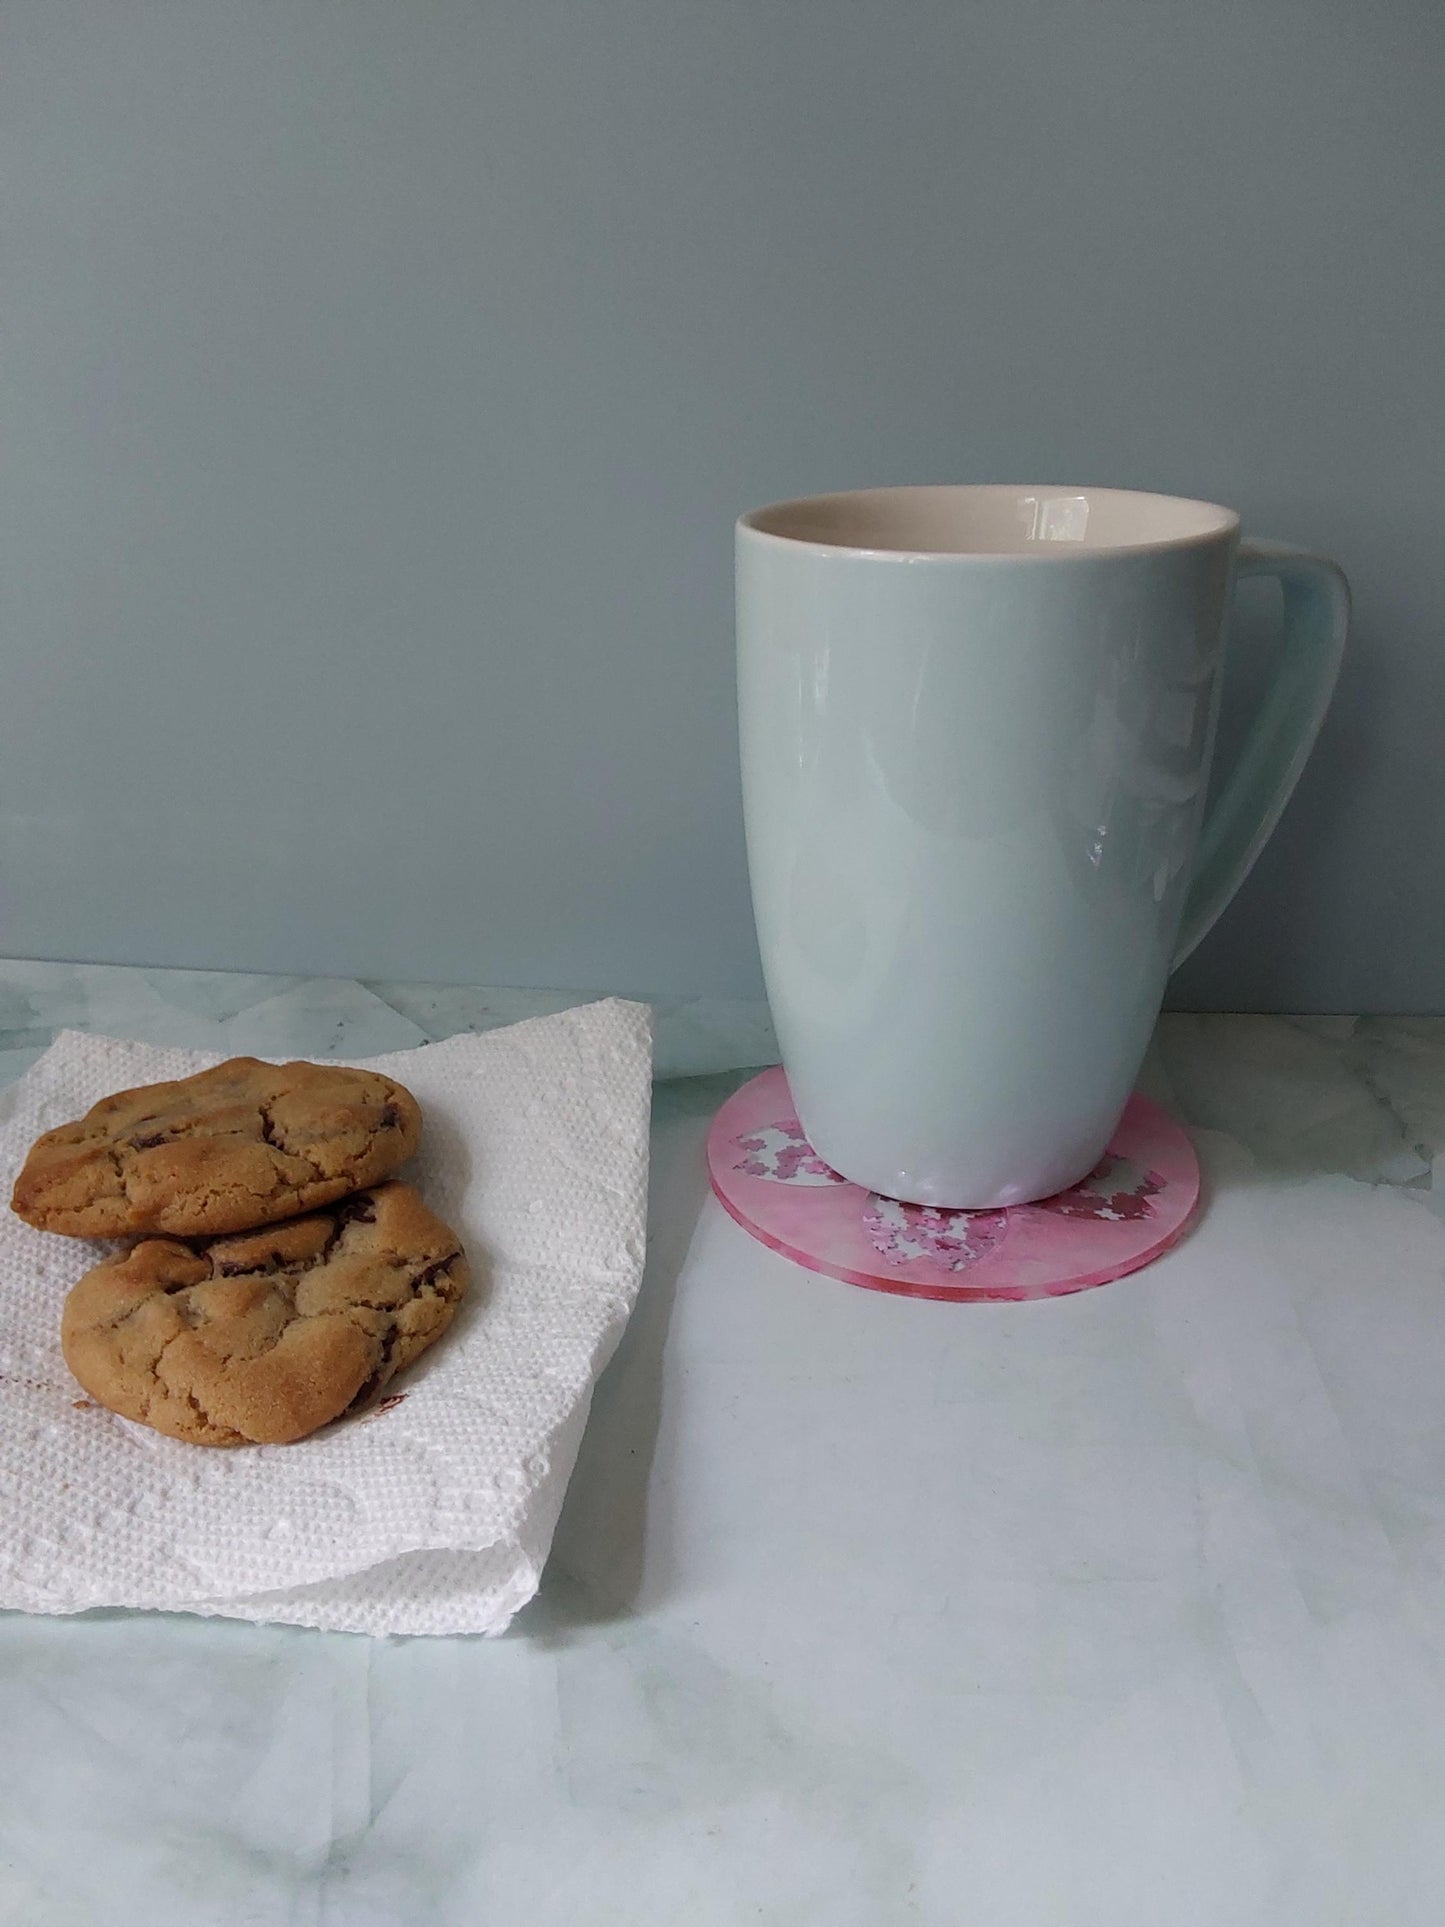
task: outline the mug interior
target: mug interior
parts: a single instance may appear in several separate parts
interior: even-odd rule
[[[1212,503],[1120,489],[998,485],[937,485],[852,491],[779,502],[741,517],[740,527],[765,536],[817,547],[914,556],[1050,556],[1153,548],[1194,543],[1229,535],[1239,526],[1236,513]]]

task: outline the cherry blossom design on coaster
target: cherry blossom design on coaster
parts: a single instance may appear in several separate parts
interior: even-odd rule
[[[825,1164],[808,1143],[796,1118],[788,1117],[736,1138],[736,1147],[744,1154],[734,1168],[751,1176],[785,1184],[812,1186],[842,1185],[848,1182]]]
[[[1164,1181],[1157,1173],[1141,1169],[1138,1164],[1110,1151],[1091,1175],[1076,1186],[1043,1203],[1041,1207],[1065,1218],[1106,1222],[1138,1221],[1155,1215],[1151,1200],[1164,1188]]]
[[[756,1076],[726,1101],[709,1127],[708,1160],[713,1190],[730,1215],[762,1243],[812,1270],[882,1292],[950,1301],[1025,1300],[1062,1295],[1112,1281],[1152,1261],[1181,1236],[1199,1200],[1198,1161],[1186,1133],[1145,1097],[1132,1097],[1102,1161],[1090,1176],[1057,1197],[1004,1210],[962,1211],[899,1202],[850,1183],[826,1165],[805,1138],[780,1066]]]
[[[890,1264],[903,1265],[922,1258],[948,1272],[957,1273],[967,1270],[996,1248],[1006,1232],[1006,1214],[1003,1210],[951,1211],[894,1200],[870,1191],[866,1201],[862,1220],[875,1247]]]

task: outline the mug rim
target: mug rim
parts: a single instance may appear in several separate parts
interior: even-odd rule
[[[884,562],[963,564],[1039,562],[1051,565],[1186,550],[1233,538],[1241,528],[1239,512],[1203,499],[1102,485],[1049,483],[931,483],[842,490],[781,499],[741,514],[735,526],[737,534],[787,549]],[[1003,549],[954,549],[888,546],[828,539],[765,526],[768,519],[882,498],[896,501],[907,494],[922,497],[1020,497],[1037,496],[1108,498],[1112,504],[1167,505],[1171,511],[1192,510],[1200,517],[1200,527],[1182,533],[1122,542],[1090,544],[1078,539],[1033,538]]]

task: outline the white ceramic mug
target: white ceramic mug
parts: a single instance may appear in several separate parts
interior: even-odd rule
[[[768,992],[799,1121],[818,1153],[847,1178],[898,1199],[973,1209],[1046,1197],[1084,1178],[1103,1154],[1141,1065],[1170,969],[1198,942],[1232,895],[1279,817],[1318,731],[1337,675],[1348,619],[1348,586],[1334,563],[1273,544],[1241,540],[1234,512],[1201,502],[1107,488],[937,486],[866,491],[780,503],[742,517],[737,530],[737,604],[742,768],[750,878]],[[1281,664],[1236,763],[1204,819],[1232,578],[1273,575],[1285,592]]]

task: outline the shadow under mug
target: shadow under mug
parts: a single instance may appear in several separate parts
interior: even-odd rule
[[[1237,514],[1212,504],[1116,489],[930,485],[786,501],[743,516],[737,525],[737,640],[742,771],[749,869],[767,989],[799,1122],[818,1154],[848,1179],[901,1200],[963,1208],[1006,1206],[1054,1194],[1085,1177],[1103,1153],[1138,1075],[1170,970],[1196,945],[1233,895],[1278,819],[1314,742],[1337,676],[1348,622],[1348,585],[1332,561],[1240,535]],[[1265,574],[1283,587],[1284,633],[1278,671],[1206,816],[1231,582]]]

